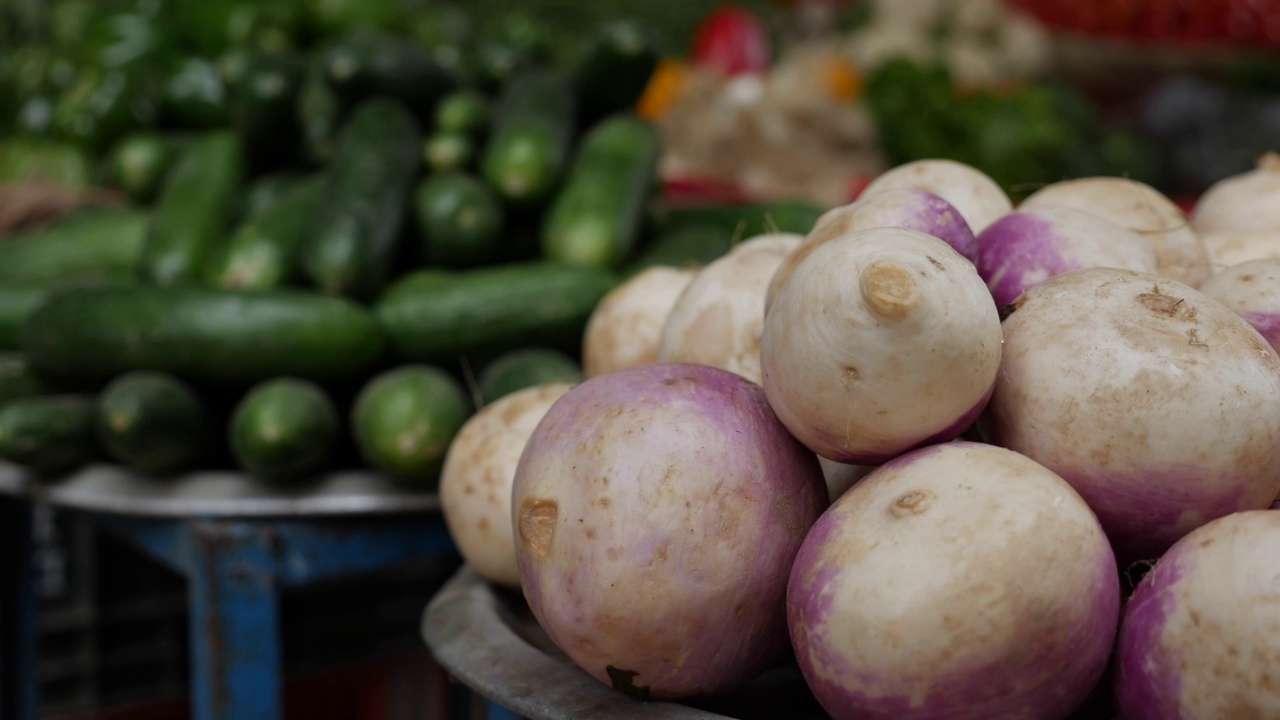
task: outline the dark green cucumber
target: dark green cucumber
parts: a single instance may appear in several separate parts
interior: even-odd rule
[[[455,88],[456,80],[436,60],[429,51],[406,36],[364,28],[349,32],[326,51],[322,61],[326,79],[338,99],[342,113],[349,112],[373,97],[388,97],[396,100],[425,124],[431,121],[435,106],[441,97]]]
[[[377,97],[358,107],[342,130],[335,156],[327,171],[319,210],[314,216],[301,254],[302,269],[313,284],[326,293],[368,298],[376,296],[388,277],[397,251],[397,242],[406,216],[412,184],[419,167],[419,134],[413,119],[396,101]]]
[[[434,175],[420,182],[414,193],[414,209],[419,233],[423,241],[424,255],[432,265],[444,267],[466,267],[486,263],[493,259],[499,250],[504,218],[502,203],[487,184],[470,174],[457,172]]]
[[[31,372],[29,367],[21,353],[5,352],[0,352],[0,407],[15,398],[35,396],[49,392],[48,386]]]
[[[429,171],[439,173],[456,171],[470,167],[474,161],[475,143],[469,136],[455,132],[437,132],[427,138],[423,146],[423,157]]]
[[[58,394],[14,398],[0,407],[0,458],[41,474],[59,474],[78,468],[99,455],[94,430],[96,399],[93,395],[71,394]]]
[[[278,204],[280,198],[289,193],[302,182],[305,176],[289,171],[282,171],[259,176],[248,185],[239,204],[239,216],[244,222],[259,215],[265,210]]]
[[[576,102],[570,81],[565,75],[551,70],[536,69],[514,75],[505,83],[495,112],[493,130],[481,156],[482,174],[509,203],[521,206],[530,206],[549,196],[561,179],[567,167],[576,124]]]
[[[151,371],[134,371],[116,378],[103,389],[98,401],[97,430],[99,440],[107,455],[118,462],[147,474],[160,475],[176,473],[193,468],[207,448],[205,409],[196,392],[184,382],[168,374]]]
[[[515,350],[498,357],[488,364],[481,373],[477,383],[485,405],[491,404],[502,397],[529,387],[551,383],[580,383],[583,379],[583,371],[577,362],[565,353],[553,349],[532,347]]]
[[[225,288],[269,289],[288,284],[297,277],[299,251],[307,228],[319,205],[322,178],[317,176],[302,181],[287,191],[274,203],[248,219],[232,234],[224,253],[220,254],[211,268],[210,276],[212,285]]]
[[[383,295],[374,309],[398,358],[407,361],[437,363],[452,362],[469,355],[495,354],[530,345],[543,345],[570,350],[579,346],[585,324],[596,304],[617,282],[613,276],[602,271],[541,262],[506,265],[447,274],[436,271],[406,276]]]
[[[151,217],[138,209],[101,209],[78,212],[50,226],[16,235],[0,244],[0,281],[46,282],[76,276],[132,277],[137,273]]]
[[[704,224],[714,224],[737,239],[744,239],[770,232],[787,232],[807,234],[824,211],[821,207],[801,201],[781,201],[772,203],[748,204],[719,204],[693,205],[668,209],[660,225],[665,230],[691,223]]]
[[[130,370],[166,371],[188,381],[244,385],[284,374],[320,381],[341,380],[360,375],[380,357],[385,339],[370,312],[349,301],[297,291],[235,291],[186,286],[169,288],[117,286],[68,290],[51,296],[25,321],[22,346],[33,369],[44,376],[85,381],[105,381]]]
[[[542,251],[548,259],[570,264],[607,269],[616,269],[632,252],[644,220],[646,200],[657,174],[660,144],[656,129],[642,119],[619,114],[603,121],[588,132],[580,145],[565,184],[556,196],[542,227]]]
[[[202,57],[187,56],[175,60],[167,71],[161,88],[160,121],[169,127],[197,130],[206,130],[225,126],[229,118],[229,98],[222,74],[215,63]]]
[[[451,441],[473,411],[472,404],[461,384],[445,371],[430,366],[414,365],[385,372],[371,379],[360,392],[353,405],[351,426],[360,454],[367,464],[390,477],[423,489],[436,489],[443,459]]]
[[[148,282],[160,286],[199,282],[218,245],[224,241],[229,217],[236,201],[244,170],[244,160],[237,138],[228,131],[214,131],[194,142],[182,155],[168,177],[156,206],[142,261],[142,278]]]
[[[340,422],[335,405],[320,387],[311,382],[295,378],[284,377],[263,382],[250,390],[234,409],[229,428],[229,439],[232,453],[238,465],[248,473],[267,480],[288,481],[304,479],[323,470],[330,456],[330,450],[338,438]]]
[[[588,121],[631,108],[642,95],[660,59],[660,50],[655,32],[645,24],[635,19],[616,19],[601,24],[582,48],[574,62],[573,75],[577,95],[581,100],[583,117]]]
[[[135,203],[148,204],[154,199],[162,186],[166,175],[173,161],[174,151],[173,143],[163,136],[150,131],[141,131],[124,137],[113,147],[107,158],[107,173],[109,182],[123,190]]]
[[[230,111],[232,124],[241,141],[250,164],[256,169],[276,166],[287,163],[299,155],[304,139],[304,119],[298,111],[306,80],[307,66],[301,57],[285,52],[254,52],[245,55],[230,90]]]
[[[690,267],[701,267],[727,254],[731,249],[735,233],[714,222],[687,222],[658,232],[639,256],[628,265],[625,275],[631,276],[653,266]]]
[[[492,113],[489,99],[483,94],[473,89],[466,89],[453,92],[443,97],[435,108],[435,126],[438,131],[461,134],[470,137],[479,136],[488,128]]]
[[[20,283],[0,282],[0,350],[21,350],[21,329],[25,320],[46,298],[50,292],[50,283]]]

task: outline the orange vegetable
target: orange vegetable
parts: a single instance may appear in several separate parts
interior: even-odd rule
[[[833,97],[844,100],[853,100],[861,97],[865,89],[864,78],[852,64],[839,59],[831,59],[826,63],[825,76],[826,87]]]
[[[689,69],[683,62],[672,59],[664,59],[655,70],[635,108],[636,113],[642,118],[652,121],[662,117],[677,101],[688,82]]]

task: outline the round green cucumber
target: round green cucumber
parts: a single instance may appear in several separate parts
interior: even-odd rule
[[[135,371],[118,377],[106,386],[99,397],[97,429],[99,439],[108,455],[116,461],[147,474],[160,475],[177,473],[194,467],[206,447],[206,424],[203,404],[195,392],[184,382],[168,374],[154,371]]]
[[[561,382],[577,384],[584,379],[580,365],[565,353],[549,348],[525,348],[509,352],[496,358],[486,366],[479,377],[478,384],[484,403],[490,404],[507,395],[526,388],[544,384]]]
[[[45,394],[48,390],[47,386],[31,372],[23,356],[19,353],[7,352],[0,352],[0,406],[14,399]]]
[[[174,147],[164,137],[152,132],[141,131],[126,136],[116,144],[107,159],[109,180],[119,187],[136,203],[146,204],[154,200],[163,184],[167,172],[174,158]]]
[[[484,182],[462,171],[436,175],[422,180],[415,190],[414,201],[415,218],[424,244],[424,255],[434,265],[446,267],[466,267],[490,262],[498,252],[504,221],[503,208],[495,193]]]
[[[477,90],[465,89],[452,92],[441,99],[436,107],[435,120],[438,131],[474,136],[483,132],[487,127],[490,119],[491,111],[488,98]]]
[[[24,397],[13,399],[0,407],[0,457],[42,475],[52,475],[68,472],[90,461],[97,453],[94,429],[96,399],[93,395],[71,394],[60,394]]]
[[[475,155],[475,147],[471,138],[464,134],[451,131],[441,131],[429,137],[423,144],[423,158],[428,169],[437,172],[447,172],[460,170],[471,165]]]
[[[233,410],[230,426],[230,443],[233,455],[240,467],[250,474],[269,481],[293,481],[303,479],[324,469],[339,433],[339,417],[334,404],[319,386],[311,382],[294,378],[277,378],[260,384],[251,389]]]
[[[472,404],[460,383],[441,369],[424,365],[410,365],[382,373],[371,380],[358,394],[352,412],[352,429],[359,450],[366,463],[392,478],[417,488],[432,489],[438,486],[439,474],[445,454],[453,438],[472,412]]]

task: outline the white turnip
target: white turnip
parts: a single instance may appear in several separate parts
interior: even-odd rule
[[[917,188],[941,197],[956,208],[974,233],[979,233],[991,223],[1012,210],[1012,204],[1005,192],[986,174],[966,164],[944,159],[927,159],[910,162],[893,168],[876,177],[863,191],[865,195],[892,188]]]
[[[1119,617],[1120,594],[1116,562],[1098,521],[1078,494],[1057,475],[1018,453],[978,443],[954,442],[920,449],[897,458],[871,473],[827,510],[811,530],[795,561],[788,588],[788,619],[794,650],[806,681],[825,710],[837,720],[989,720],[995,718],[1062,719],[1072,712],[1097,684],[1106,666]]]
[[[785,595],[791,565],[806,532],[828,503],[817,460],[777,421],[760,387],[734,373],[702,365],[670,363],[641,366],[589,379],[568,392],[548,411],[527,444],[516,473],[511,507],[521,585],[533,614],[553,642],[584,671],[604,683],[641,698],[677,698],[726,692],[748,681],[774,661],[786,646]]]
[[[882,227],[895,227],[920,231],[942,240],[971,261],[976,261],[978,248],[976,239],[964,219],[952,205],[934,194],[914,188],[894,188],[863,195],[855,202],[832,209],[823,214],[801,244],[788,255],[771,279],[766,296],[766,312],[775,300],[778,293],[800,263],[821,244],[854,231]]]
[[[1280,349],[1280,260],[1256,260],[1233,266],[1211,277],[1202,284],[1200,291],[1223,304],[1244,319],[1260,333],[1273,348]]]
[[[1186,216],[1172,201],[1149,185],[1125,178],[1092,177],[1054,183],[1035,192],[1020,204],[1019,209],[1029,209],[1051,205],[1065,206],[1091,213],[1140,235],[1152,243],[1157,255],[1160,274],[1195,287],[1213,272],[1202,241]]]
[[[777,268],[802,239],[800,235],[780,233],[756,237],[737,246],[728,254],[702,268],[676,301],[662,330],[658,356],[659,362],[682,362],[704,364],[735,372],[756,383],[760,382],[760,346],[764,320],[764,300],[767,287]]]
[[[1157,272],[1157,259],[1154,247],[1140,236],[1097,216],[1068,207],[1043,206],[1010,213],[988,227],[978,238],[979,254],[977,265],[979,273],[987,283],[998,306],[1002,307],[1014,301],[1022,292],[1049,277],[1073,270],[1091,267],[1111,267],[1150,273]]]
[[[466,422],[451,442],[443,464],[439,489],[443,517],[462,558],[483,578],[507,587],[519,587],[510,514],[511,491],[517,464],[526,443],[544,414],[572,385],[565,383],[553,383],[524,389],[508,395],[481,409]]]
[[[1212,270],[1216,272],[1241,263],[1261,259],[1280,259],[1280,231],[1260,232],[1242,232],[1225,231],[1203,233],[1202,239]]]
[[[1028,455],[1066,479],[1090,503],[1123,560],[1154,558],[1193,528],[1234,511],[1265,508],[1280,492],[1280,357],[1251,326],[1220,303],[1183,284],[1160,276],[1094,267],[1058,275],[1025,292],[1004,322],[1004,355],[985,430],[989,441]]]
[[[854,232],[820,246],[799,265],[765,318],[761,358],[764,388],[778,416],[793,434],[819,455],[842,463],[877,464],[915,447],[955,437],[965,430],[983,409],[993,386],[1001,355],[1001,331],[996,306],[973,264],[939,239],[911,230],[880,228]]]
[[[1197,202],[1192,215],[1193,224],[1201,233],[1265,233],[1280,234],[1280,155],[1269,153],[1261,158],[1256,168],[1248,172],[1222,179],[1210,187]]]
[[[584,376],[591,377],[631,367],[657,362],[662,329],[675,302],[695,275],[693,270],[661,266],[654,266],[639,273],[607,294],[595,308],[585,328],[582,352]]]
[[[1127,604],[1117,644],[1115,688],[1116,708],[1120,720],[1215,720],[1280,717],[1280,516],[1271,510],[1236,513],[1204,525],[1177,542],[1146,575]]]

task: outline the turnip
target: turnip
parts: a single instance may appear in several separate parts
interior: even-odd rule
[[[1214,720],[1280,717],[1280,605],[1277,581],[1280,576],[1280,512],[1257,511],[1232,514],[1204,525],[1177,542],[1142,580],[1126,607],[1118,641],[1115,686],[1116,707],[1120,720]]]
[[[552,641],[585,672],[607,684],[641,698],[676,698],[725,692],[750,680],[771,663],[786,646],[785,597],[788,572],[806,532],[828,503],[817,460],[779,424],[760,387],[734,373],[702,365],[668,363],[647,365],[592,378],[570,390],[548,411],[528,442],[517,469],[511,506],[521,584],[532,612]]]
[[[1256,260],[1233,266],[1209,278],[1199,289],[1202,293],[1220,302],[1243,318],[1260,333],[1273,348],[1280,349],[1280,260]]]
[[[596,307],[586,325],[582,351],[584,375],[590,377],[657,361],[662,329],[675,302],[695,275],[693,270],[661,266],[653,266],[639,273],[607,294]]]
[[[1195,227],[1202,233],[1227,232],[1263,233],[1280,234],[1280,155],[1270,152],[1260,159],[1256,169],[1218,181],[1201,196],[1194,209],[1192,220]]]
[[[511,491],[517,464],[527,441],[549,407],[573,386],[567,383],[553,383],[528,388],[506,396],[478,411],[462,427],[451,443],[444,460],[439,489],[443,517],[463,559],[483,578],[503,586],[519,587],[511,520]]]
[[[798,266],[766,317],[762,342],[763,384],[772,407],[791,432],[817,454],[842,463],[877,464],[915,447],[959,436],[981,412],[992,390],[1001,354],[1001,328],[996,306],[974,266],[941,240],[916,231],[894,228],[860,230],[823,244]]]
[[[1049,277],[1073,270],[1091,267],[1111,267],[1150,273],[1157,273],[1157,258],[1153,246],[1140,236],[1097,216],[1068,207],[1042,206],[1010,213],[988,227],[979,238],[978,272],[987,283],[998,306],[1002,307],[1014,301],[1022,292]]]
[[[1270,232],[1209,232],[1202,235],[1202,241],[1212,269],[1218,271],[1248,261],[1262,259],[1280,259],[1280,230]]]
[[[764,321],[764,300],[766,289],[777,268],[802,239],[798,234],[779,233],[756,237],[737,246],[728,254],[701,269],[677,300],[663,327],[658,355],[659,362],[682,362],[704,364],[735,372],[756,383],[760,382],[760,344]]]
[[[1280,493],[1280,357],[1251,326],[1220,303],[1183,284],[1154,275],[1094,267],[1054,276],[1024,293],[1004,323],[1004,355],[985,430],[989,441],[1027,455],[1064,477],[1093,508],[1123,560],[1154,558],[1193,528],[1234,511],[1264,508]]]
[[[1062,478],[1020,454],[984,444],[955,442],[920,449],[897,458],[871,473],[841,498],[813,526],[798,555],[789,581],[787,607],[792,643],[805,680],[825,710],[837,720],[987,720],[997,718],[1062,719],[1082,703],[1104,673],[1119,618],[1120,594],[1116,562],[1098,521],[1078,494]]]
[[[1030,209],[1052,205],[1065,206],[1088,212],[1139,234],[1152,243],[1157,255],[1160,274],[1195,287],[1212,273],[1212,269],[1204,247],[1198,235],[1183,212],[1165,196],[1146,184],[1125,178],[1092,177],[1053,183],[1032,194],[1021,204],[1019,209]]]
[[[827,211],[822,215],[806,238],[783,262],[770,282],[766,296],[766,312],[776,298],[777,294],[798,265],[817,247],[824,243],[853,231],[881,227],[896,227],[920,231],[941,239],[972,262],[977,260],[977,242],[967,224],[954,207],[939,197],[928,192],[912,188],[895,188],[862,195],[856,202]]]
[[[958,210],[972,232],[979,233],[996,220],[1012,210],[1012,204],[1005,192],[988,176],[975,168],[955,161],[942,159],[928,159],[910,162],[891,169],[878,176],[862,192],[866,195],[892,188],[914,188],[924,190],[944,199]]]

